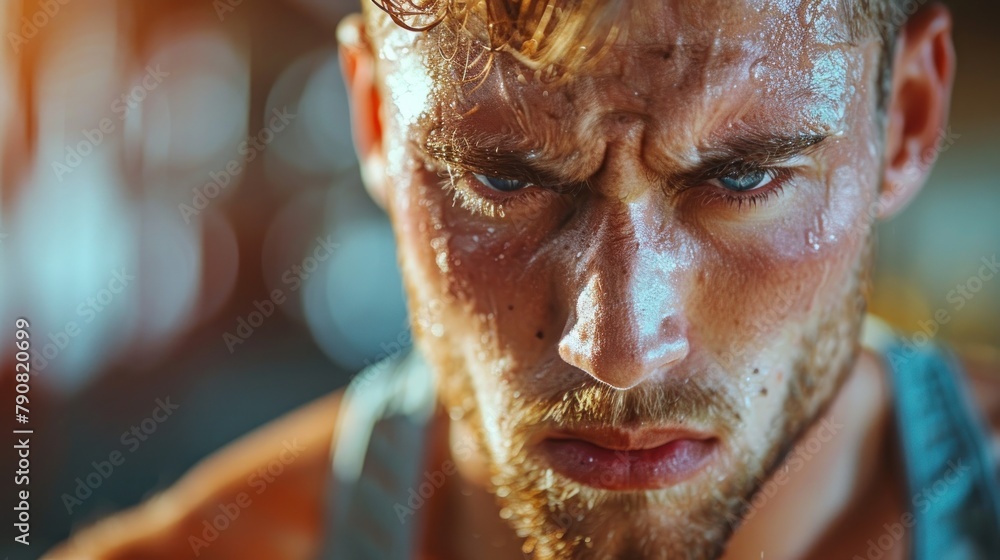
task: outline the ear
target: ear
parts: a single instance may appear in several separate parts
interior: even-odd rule
[[[386,199],[385,155],[383,148],[382,104],[376,81],[375,58],[372,45],[366,33],[363,16],[355,13],[343,19],[338,26],[337,31],[341,67],[348,93],[351,109],[353,137],[360,162],[362,177],[369,192],[375,202],[384,208]]]
[[[943,6],[935,4],[921,10],[910,19],[901,31],[895,50],[891,93],[887,113],[888,127],[885,144],[884,188],[880,196],[880,219],[891,217],[900,211],[920,190],[926,181],[937,155],[947,142],[955,141],[949,135],[947,123],[956,58],[951,36],[952,20],[949,11]]]

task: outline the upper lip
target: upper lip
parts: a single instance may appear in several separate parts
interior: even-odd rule
[[[683,439],[692,440],[707,440],[715,438],[712,434],[676,427],[631,429],[610,427],[588,427],[582,428],[563,429],[548,431],[543,436],[543,440],[578,440],[611,450],[618,451],[638,451],[660,447],[674,441]]]

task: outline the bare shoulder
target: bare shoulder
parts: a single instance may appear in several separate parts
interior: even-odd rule
[[[312,557],[321,535],[331,442],[334,436],[341,395],[339,391],[325,396],[247,435],[201,462],[172,487],[140,505],[106,519],[72,536],[70,540],[50,552],[46,559],[138,559],[217,558],[272,559]]]

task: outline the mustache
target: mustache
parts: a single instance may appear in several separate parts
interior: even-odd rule
[[[673,425],[704,426],[732,429],[742,421],[739,411],[740,402],[731,391],[713,384],[710,380],[695,377],[641,384],[629,389],[618,389],[600,382],[581,372],[577,385],[570,389],[549,388],[536,399],[521,398],[517,406],[522,409],[522,425],[551,425],[563,427],[601,426],[628,429],[643,426]]]

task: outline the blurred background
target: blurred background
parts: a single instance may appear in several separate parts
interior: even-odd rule
[[[0,7],[0,290],[0,361],[4,403],[13,403],[13,328],[15,317],[30,318],[33,350],[30,398],[32,528],[30,553],[5,536],[0,555],[32,559],[79,527],[164,489],[201,458],[279,415],[344,385],[357,370],[405,347],[410,341],[392,237],[385,216],[370,202],[361,185],[351,143],[345,94],[337,59],[334,29],[339,18],[358,9],[358,0],[3,0]],[[960,63],[950,131],[943,131],[941,155],[928,189],[901,217],[882,226],[873,310],[919,342],[919,332],[982,356],[996,356],[1000,343],[1000,280],[974,281],[982,260],[1000,252],[1000,183],[994,170],[1000,146],[999,72],[1000,37],[993,28],[999,9],[992,3],[953,0]],[[86,499],[67,501],[83,478],[117,449],[125,459]],[[163,423],[142,424],[166,400],[178,407]],[[8,491],[1,505],[9,516],[14,491]],[[8,445],[3,468],[15,464]],[[943,308],[949,321],[933,320]],[[138,425],[142,436],[127,436]]]

